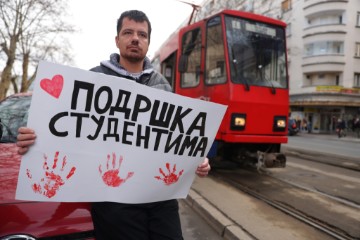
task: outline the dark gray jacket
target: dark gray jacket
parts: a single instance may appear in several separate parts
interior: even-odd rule
[[[110,60],[102,61],[99,66],[89,69],[92,71],[120,77],[126,78],[151,87],[167,91],[173,91],[167,80],[158,72],[154,70],[150,62],[149,58],[145,57],[143,71],[138,75],[134,75],[130,73],[122,67],[119,63],[120,56],[116,52],[110,55]]]

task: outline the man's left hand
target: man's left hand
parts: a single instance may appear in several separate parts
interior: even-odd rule
[[[203,162],[204,163],[202,163],[198,166],[196,170],[196,174],[200,177],[204,177],[208,175],[208,174],[211,169],[209,162],[209,159],[207,158],[205,158]]]

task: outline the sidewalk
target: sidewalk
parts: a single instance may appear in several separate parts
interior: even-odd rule
[[[344,137],[339,138],[336,133],[332,134],[313,133],[301,132],[300,131],[297,135],[293,136],[289,136],[289,138],[295,137],[297,136],[313,138],[322,138],[330,140],[348,141],[351,142],[359,142],[360,144],[360,138],[357,138],[356,133],[354,132],[348,132],[346,136]]]
[[[231,219],[232,218],[227,214],[232,211],[238,213],[239,217],[243,216],[245,214],[238,212],[242,210],[233,205],[238,203],[242,206],[246,205],[241,199],[241,193],[215,181],[210,177],[200,179],[197,177],[194,182],[186,199],[182,200],[186,202],[197,213],[206,220],[211,227],[221,236],[225,239],[238,240],[254,240],[253,237],[238,225],[238,223]],[[220,202],[226,203],[227,201],[226,207],[222,206]],[[200,190],[205,191],[201,194],[198,194]]]

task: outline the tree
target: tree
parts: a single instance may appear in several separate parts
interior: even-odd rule
[[[66,15],[67,4],[67,0],[0,0],[0,62],[6,63],[1,73],[0,90],[0,100],[5,97],[10,86],[13,85],[15,91],[23,92],[27,91],[35,76],[37,62],[42,59],[54,61],[58,61],[62,63],[71,62],[70,50],[69,45],[66,45],[66,35],[75,31],[74,27],[63,20]],[[28,71],[32,71],[30,75]],[[17,76],[21,76],[20,80]]]

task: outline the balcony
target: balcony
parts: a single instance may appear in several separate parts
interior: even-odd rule
[[[346,34],[346,25],[342,24],[329,24],[325,25],[318,25],[312,26],[305,28],[303,33],[304,33],[303,37],[305,38],[310,37],[315,35],[324,34]]]
[[[309,0],[304,2],[304,15],[307,16],[315,14],[319,12],[329,11],[334,10],[341,10],[345,11],[348,3],[348,0]]]
[[[302,67],[304,73],[321,72],[343,72],[345,68],[345,56],[343,55],[332,55],[327,54],[325,55],[309,56],[303,58]]]

